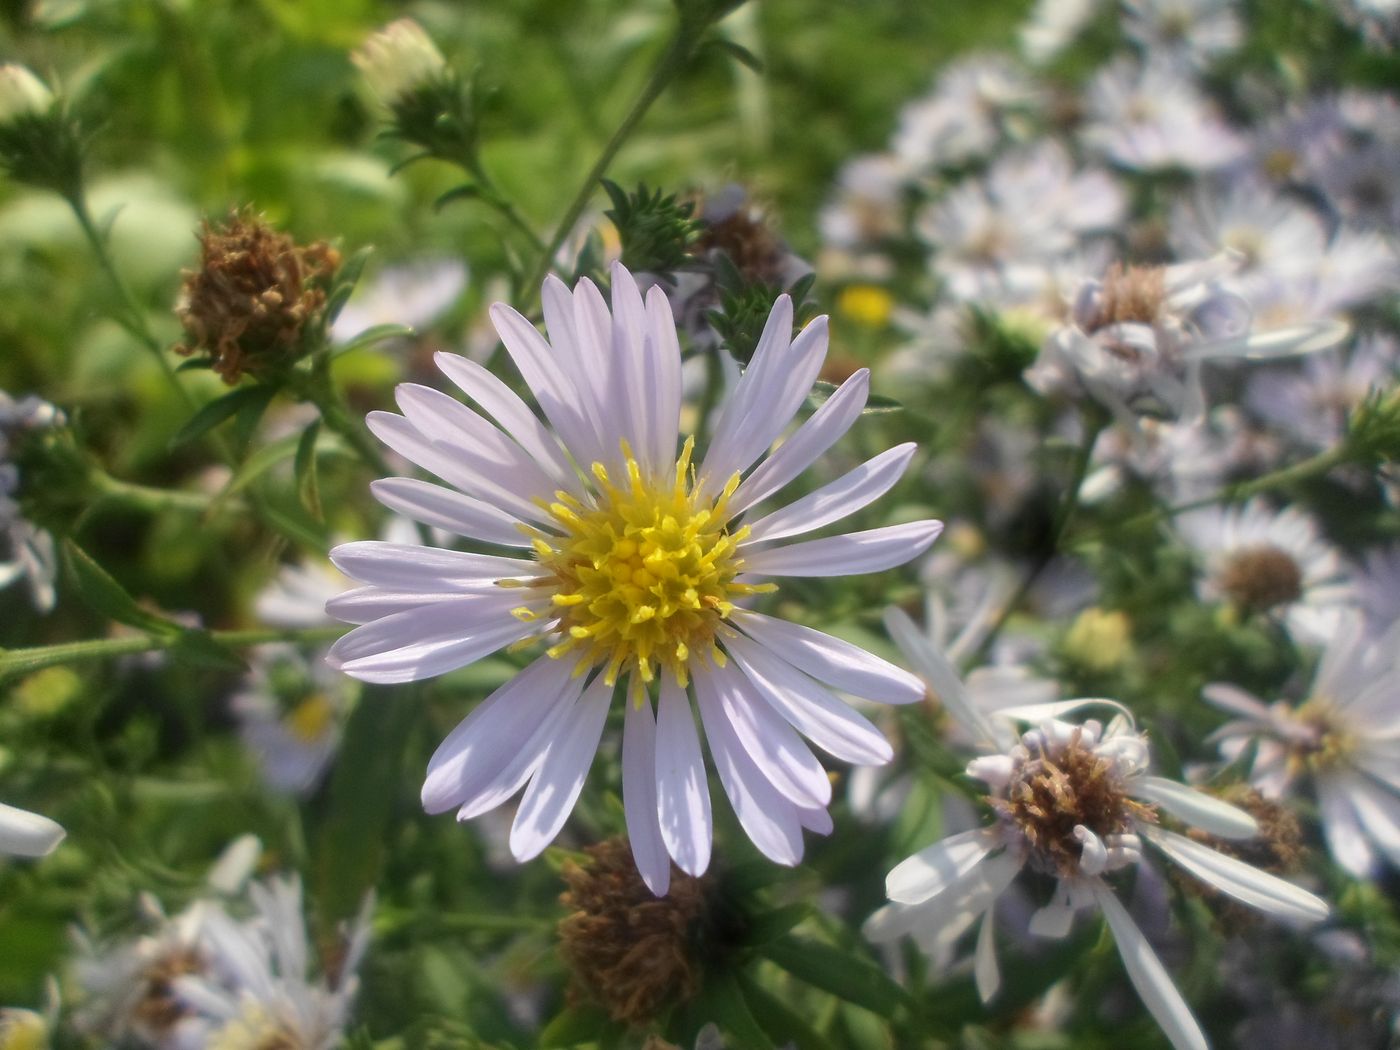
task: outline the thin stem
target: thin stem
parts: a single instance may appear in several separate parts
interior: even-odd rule
[[[172,645],[174,640],[168,635],[157,635],[144,632],[123,637],[95,639],[19,649],[0,650],[0,680],[37,671],[51,666],[96,660],[155,651]],[[225,646],[240,648],[272,642],[312,644],[334,640],[345,632],[345,628],[336,626],[284,629],[266,628],[209,632],[209,638]]]
[[[1244,500],[1263,493],[1322,476],[1334,468],[1344,464],[1352,458],[1350,451],[1344,443],[1289,466],[1284,467],[1256,478],[1226,486],[1211,495],[1170,506],[1160,506],[1136,516],[1116,527],[1115,531],[1128,531],[1207,506]]]
[[[1080,493],[1092,459],[1093,450],[1099,437],[1109,422],[1107,415],[1093,405],[1086,408],[1085,433],[1076,455],[1069,484],[1062,497],[1053,522],[1050,545],[1007,600],[970,658],[972,664],[980,662],[992,646],[1002,630],[1063,546],[1063,542],[1079,506]]]
[[[108,498],[142,510],[157,512],[173,510],[203,513],[216,509],[244,510],[241,501],[226,498],[221,500],[214,495],[184,490],[170,490],[122,481],[100,472],[95,478],[99,498]]]
[[[167,380],[191,411],[196,408],[195,400],[179,381],[173,366],[166,355],[164,347],[147,325],[144,312],[112,259],[106,242],[94,224],[83,193],[79,191],[66,198],[95,255],[96,259],[117,293],[126,316],[116,318],[124,329],[143,344],[154,356]]]
[[[535,271],[531,274],[522,291],[527,296],[536,295],[553,262],[555,256],[575,225],[616,155],[656,100],[683,66],[698,44],[702,34],[683,24],[663,52],[640,93],[588,172],[546,247],[541,253]]]

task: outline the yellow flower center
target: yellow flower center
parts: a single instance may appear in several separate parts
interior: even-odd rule
[[[1292,760],[1315,772],[1322,772],[1348,765],[1358,745],[1356,737],[1338,717],[1336,706],[1329,697],[1315,695],[1298,708],[1294,716],[1297,722],[1311,731],[1311,736],[1295,744]]]
[[[614,480],[600,462],[591,465],[597,491],[590,504],[561,491],[547,508],[562,536],[535,532],[533,546],[544,574],[516,585],[549,589],[552,608],[546,615],[519,608],[515,614],[526,619],[557,616],[559,641],[548,650],[551,658],[582,651],[581,668],[602,665],[609,685],[625,672],[636,671],[633,689],[638,692],[654,679],[658,667],[668,668],[683,686],[688,682],[688,664],[692,656],[706,654],[721,665],[725,658],[714,642],[722,621],[732,613],[734,597],[775,589],[772,584],[754,585],[734,582],[743,565],[735,550],[749,530],[728,531],[728,502],[740,480],[736,473],[715,497],[696,487],[690,462],[694,441],[688,440],[668,483],[647,480],[624,442],[626,479]]]
[[[334,707],[324,693],[315,693],[307,697],[288,713],[284,721],[284,726],[290,734],[303,743],[312,744],[322,739],[330,727],[335,717]]]

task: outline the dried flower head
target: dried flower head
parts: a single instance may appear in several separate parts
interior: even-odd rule
[[[1233,552],[1221,567],[1216,582],[1221,592],[1239,609],[1262,612],[1297,601],[1302,597],[1303,572],[1295,558],[1277,546],[1267,544],[1245,548]]]
[[[613,1019],[641,1025],[654,1017],[665,1007],[691,999],[700,988],[700,976],[696,947],[702,936],[709,878],[696,879],[673,869],[668,897],[655,897],[638,873],[628,842],[620,836],[586,849],[592,861],[586,865],[570,863],[562,873],[569,888],[560,898],[572,913],[559,924],[560,953],[573,972],[578,989],[601,1002]]]
[[[340,254],[324,241],[301,246],[248,211],[240,211],[217,228],[206,222],[201,236],[201,260],[198,270],[186,271],[181,300],[175,311],[186,329],[186,342],[175,349],[184,356],[200,350],[210,353],[213,369],[232,385],[243,375],[298,357],[307,328],[325,306],[328,282],[340,265]]]

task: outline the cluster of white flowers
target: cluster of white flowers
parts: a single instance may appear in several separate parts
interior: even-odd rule
[[[257,841],[247,837],[232,844],[210,875],[209,894],[170,917],[152,897],[140,901],[149,933],[99,944],[79,930],[73,977],[79,999],[72,1018],[78,1030],[109,1045],[145,1047],[154,1050],[254,1050],[271,1046],[291,1050],[332,1050],[341,1045],[358,986],[357,971],[368,944],[370,901],[355,921],[341,930],[334,960],[318,962],[307,935],[300,880],[295,877],[243,883],[258,855]]]

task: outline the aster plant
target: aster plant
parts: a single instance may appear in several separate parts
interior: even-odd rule
[[[808,395],[827,350],[827,322],[820,318],[792,339],[791,301],[779,297],[749,367],[717,413],[705,454],[697,456],[693,434],[677,449],[681,403],[679,346],[666,297],[656,288],[643,298],[629,271],[613,267],[611,314],[597,287],[585,280],[573,291],[552,278],[543,289],[548,341],[519,313],[500,303],[492,314],[505,347],[538,401],[550,427],[494,376],[469,360],[439,354],[438,366],[485,414],[425,386],[399,386],[400,414],[374,413],[368,425],[391,448],[437,475],[457,491],[407,477],[375,483],[374,496],[398,513],[475,541],[524,551],[516,557],[367,541],[338,546],[331,560],[360,586],[327,604],[332,614],[358,625],[329,651],[333,666],[368,683],[414,682],[465,666],[503,647],[544,642],[545,652],[483,702],[446,738],[429,763],[422,799],[430,813],[457,808],[459,820],[478,816],[526,789],[510,834],[511,851],[522,862],[536,856],[558,833],[578,797],[616,692],[626,711],[622,762],[630,839],[639,868],[655,893],[667,891],[671,860],[692,876],[706,871],[713,846],[710,802],[692,704],[698,709],[721,782],[745,831],[764,854],[785,865],[803,857],[802,830],[830,832],[830,781],[801,735],[844,762],[883,763],[892,752],[876,728],[832,693],[832,687],[895,704],[919,700],[923,689],[909,673],[833,637],[749,609],[751,599],[777,589],[772,576],[837,576],[889,569],[923,553],[943,527],[930,520],[784,543],[853,514],[889,490],[907,465],[914,446],[897,446],[792,503],[746,522],[746,514],[805,470],[852,426],[864,405],[868,376],[859,371],[773,453],[764,457]]]

